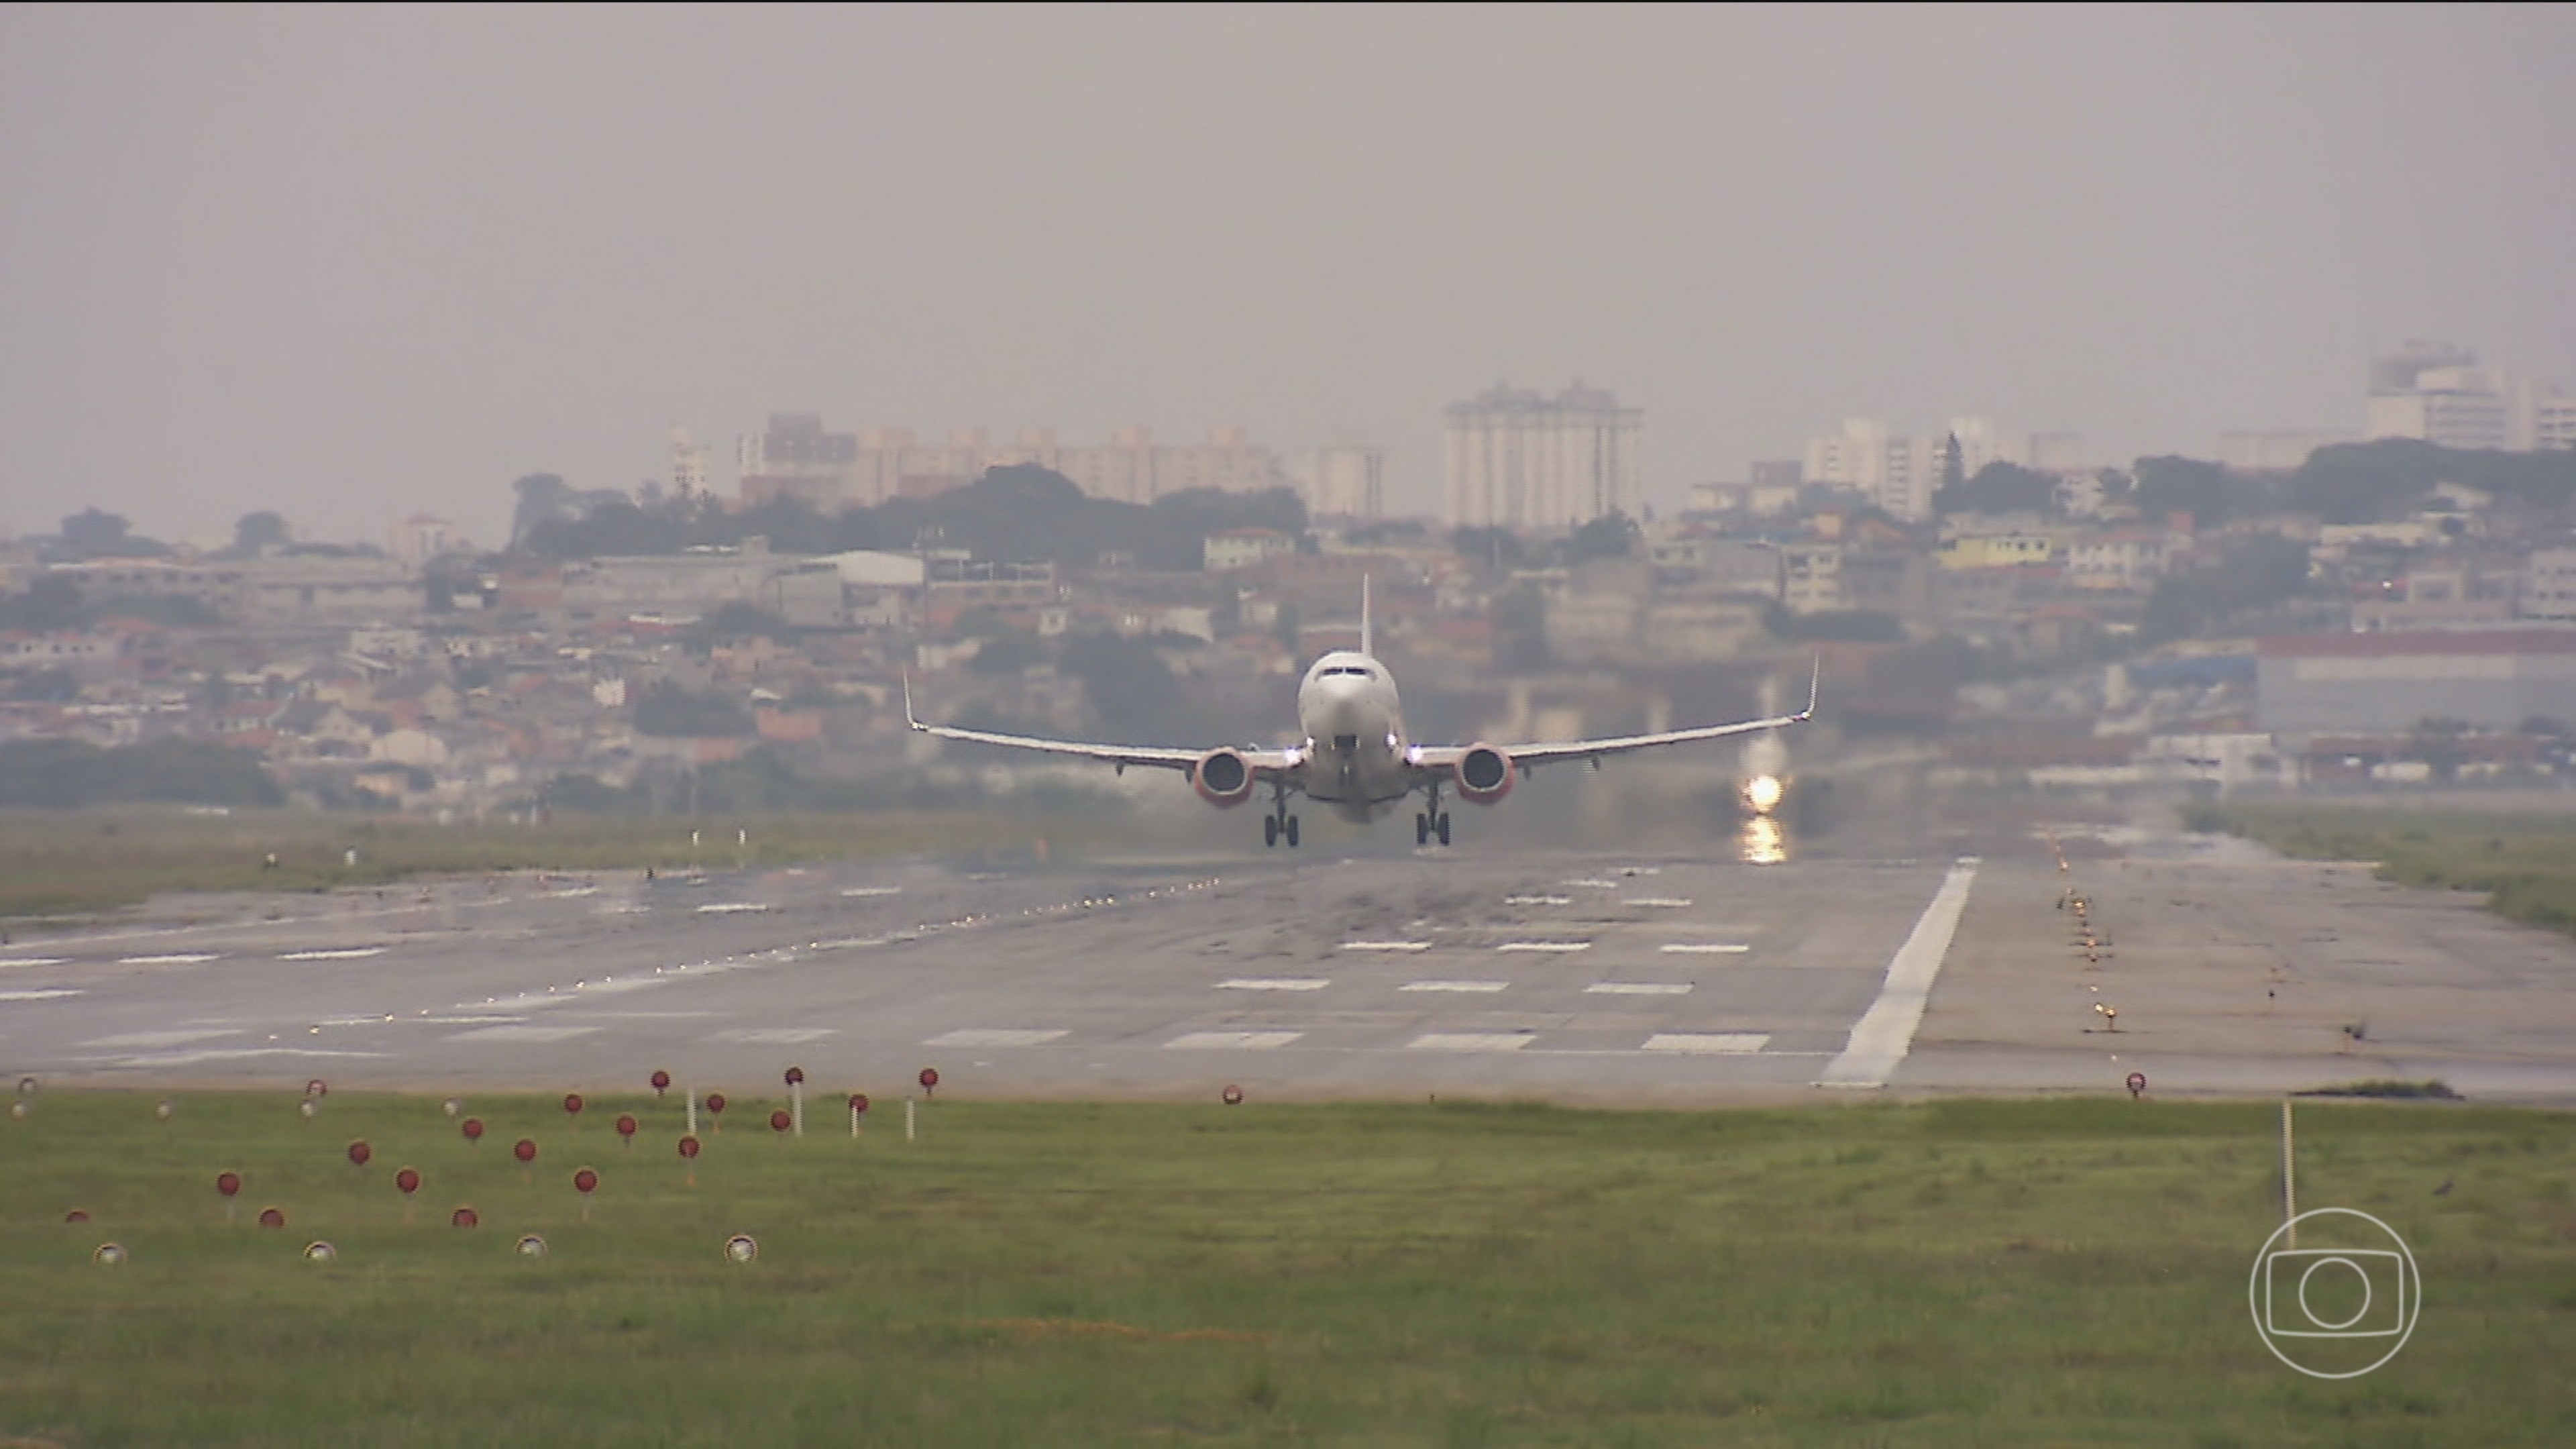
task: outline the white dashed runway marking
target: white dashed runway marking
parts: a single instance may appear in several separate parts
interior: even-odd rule
[[[1329,979],[1319,978],[1232,978],[1217,983],[1217,989],[1256,991],[1311,991],[1323,989],[1330,984]]]
[[[55,966],[67,963],[70,958],[39,958],[0,959],[0,969]]]
[[[362,959],[382,954],[387,948],[380,946],[366,947],[306,950],[279,954],[277,960],[291,962],[345,960]]]
[[[923,1041],[922,1046],[940,1048],[1023,1047],[1040,1045],[1069,1035],[1064,1030],[987,1029],[959,1029]]]
[[[1407,1044],[1409,1049],[1456,1051],[1513,1051],[1525,1047],[1534,1039],[1532,1035],[1523,1033],[1432,1033],[1419,1036]]]
[[[799,1045],[817,1041],[834,1034],[836,1029],[824,1028],[745,1028],[717,1033],[717,1039],[740,1044],[773,1045]]]
[[[558,1042],[597,1032],[600,1028],[593,1026],[513,1025],[494,1026],[458,1033],[446,1038],[450,1043],[482,1042]]]
[[[896,894],[902,890],[902,886],[863,886],[842,889],[839,893],[843,898],[867,898],[888,896]]]
[[[1658,948],[1660,952],[1668,954],[1718,954],[1737,955],[1750,953],[1750,945],[1741,943],[1665,943]]]
[[[1588,994],[1647,995],[1685,995],[1693,990],[1692,983],[1612,982],[1599,982],[1585,988]]]
[[[120,1048],[166,1048],[224,1036],[242,1034],[238,1029],[175,1029],[163,1031],[146,1031],[98,1038],[80,1043],[82,1047],[111,1049]]]
[[[1430,943],[1423,941],[1383,940],[1379,941],[1352,941],[1343,943],[1339,949],[1347,951],[1411,953],[1427,950]]]
[[[771,907],[762,903],[738,902],[734,903],[710,903],[701,905],[696,908],[698,914],[730,914],[767,912]]]
[[[1698,1054],[1747,1054],[1760,1052],[1770,1037],[1764,1033],[1660,1033],[1650,1037],[1641,1048],[1646,1051]]]
[[[1499,952],[1521,952],[1563,954],[1577,953],[1589,949],[1592,943],[1588,941],[1520,941],[1500,944],[1495,949]]]
[[[1694,904],[1690,899],[1674,897],[1632,897],[1626,899],[1623,903],[1630,906],[1664,908],[1685,908]]]
[[[140,955],[120,958],[117,964],[132,965],[162,965],[197,964],[220,959],[217,953],[170,953],[154,955]]]
[[[1572,903],[1570,897],[1551,895],[1513,895],[1504,897],[1504,904],[1511,906],[1559,906]]]
[[[1426,980],[1407,983],[1398,989],[1404,992],[1434,992],[1489,993],[1501,992],[1509,987],[1510,982],[1495,980]]]
[[[1298,1040],[1304,1033],[1293,1031],[1215,1031],[1184,1034],[1164,1044],[1169,1049],[1276,1049]]]
[[[1575,878],[1562,881],[1562,885],[1569,887],[1597,889],[1617,889],[1616,881],[1596,878]]]
[[[33,988],[13,990],[0,990],[0,1002],[30,1002],[75,997],[82,994],[81,990],[69,988]]]

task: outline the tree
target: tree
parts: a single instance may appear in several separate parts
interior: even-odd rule
[[[1533,582],[1523,582],[1496,597],[1492,606],[1493,643],[1497,662],[1504,668],[1517,671],[1534,671],[1546,667],[1549,654],[1545,630],[1546,600],[1543,592]]]
[[[1178,683],[1156,650],[1147,642],[1107,633],[1074,634],[1063,642],[1060,668],[1082,682],[1093,707],[1114,740],[1149,744],[1170,737],[1178,727],[1182,699]]]
[[[1973,477],[1943,486],[1933,497],[1933,512],[1944,515],[1960,513],[1999,514],[2017,512],[2056,513],[2058,480],[2055,476],[1998,460],[1980,469]]]
[[[2307,547],[2275,534],[2261,534],[2232,541],[2213,564],[2160,579],[2143,610],[2140,627],[2141,641],[2150,645],[2206,633],[2239,615],[2274,607],[2306,591],[2311,560]]]
[[[2260,482],[2229,473],[2218,464],[2171,455],[2138,459],[2133,501],[2145,517],[2158,521],[2175,512],[2187,512],[2201,528],[2260,511],[2268,502]]]
[[[1564,544],[1564,559],[1569,566],[1595,559],[1627,557],[1634,553],[1642,536],[1640,526],[1620,511],[1614,510],[1588,521],[1573,531]]]
[[[270,547],[283,547],[290,540],[290,529],[283,517],[274,511],[261,510],[244,515],[237,521],[232,551],[243,556],[256,556]]]
[[[753,733],[753,721],[740,705],[718,690],[694,691],[670,679],[655,682],[640,693],[634,704],[634,724],[639,733],[660,737],[737,737]]]
[[[1956,434],[1952,432],[1946,435],[1942,446],[1939,490],[1945,491],[1957,487],[1966,481],[1962,448]]]
[[[155,557],[166,555],[171,551],[159,541],[129,533],[129,521],[120,515],[106,512],[93,506],[62,520],[60,535],[64,547],[78,558]]]
[[[1450,540],[1452,551],[1462,556],[1498,569],[1516,569],[1525,566],[1527,559],[1525,548],[1517,534],[1509,528],[1462,525],[1452,531]]]

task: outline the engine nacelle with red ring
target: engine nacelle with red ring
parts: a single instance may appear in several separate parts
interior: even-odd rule
[[[1191,772],[1192,783],[1200,797],[1218,808],[1229,808],[1240,805],[1250,798],[1256,781],[1254,773],[1243,753],[1229,748],[1219,748],[1198,759]]]
[[[1503,749],[1480,743],[1472,746],[1459,757],[1453,768],[1453,775],[1459,794],[1470,803],[1488,805],[1498,802],[1510,793],[1516,778],[1516,768],[1510,756]]]

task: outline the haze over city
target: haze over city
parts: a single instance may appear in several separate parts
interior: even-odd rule
[[[2576,383],[2576,200],[2559,181],[2576,123],[2576,17],[2564,8],[1728,9],[230,9],[15,7],[0,16],[0,436],[0,529],[28,534],[95,504],[163,537],[220,540],[247,510],[277,509],[305,536],[370,538],[417,509],[505,538],[512,478],[542,470],[595,489],[668,474],[667,430],[687,426],[719,457],[774,410],[821,412],[833,427],[1051,427],[1071,443],[1139,423],[1178,443],[1235,423],[1272,448],[1358,438],[1385,448],[1392,510],[1439,509],[1441,408],[1501,381],[1552,390],[1580,378],[1643,411],[1646,500],[1659,509],[1861,415],[1920,432],[1962,413],[2077,434],[2099,464],[2159,451],[2209,456],[2224,429],[2353,428],[2370,351],[2410,335],[2457,339],[2526,374]]]

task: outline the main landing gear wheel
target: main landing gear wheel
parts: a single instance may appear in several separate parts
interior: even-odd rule
[[[1417,813],[1416,824],[1417,848],[1426,845],[1435,834],[1440,844],[1445,847],[1451,844],[1451,816],[1445,810],[1437,813],[1426,811]]]
[[[1284,834],[1287,845],[1292,849],[1299,846],[1299,818],[1293,815],[1286,818],[1284,826]]]
[[[1266,847],[1276,847],[1284,837],[1286,844],[1293,849],[1299,845],[1299,818],[1293,815],[1285,816],[1273,815],[1265,819],[1264,833]]]
[[[1447,848],[1451,843],[1451,815],[1444,810],[1438,816],[1435,829],[1441,845]]]

